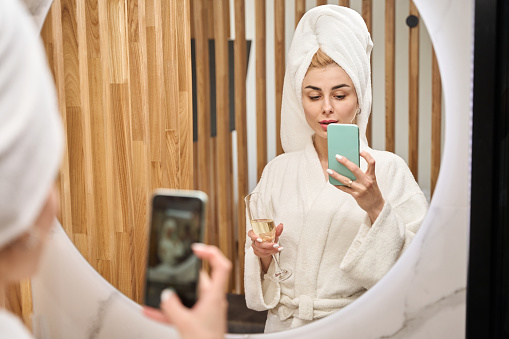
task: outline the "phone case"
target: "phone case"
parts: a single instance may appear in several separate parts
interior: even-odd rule
[[[354,181],[356,178],[352,172],[336,160],[335,156],[338,154],[347,158],[358,166],[359,166],[359,133],[358,126],[353,124],[330,124],[327,129],[328,147],[328,167],[340,174],[349,178]],[[345,185],[330,176],[329,177],[329,182],[333,185]]]

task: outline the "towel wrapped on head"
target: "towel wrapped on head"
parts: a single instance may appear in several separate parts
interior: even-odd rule
[[[360,113],[356,120],[360,130],[361,148],[367,148],[366,130],[372,103],[370,57],[373,44],[365,23],[363,19],[356,11],[349,8],[332,5],[327,5],[314,8],[305,13],[297,26],[287,58],[287,67],[284,81],[281,117],[281,142],[286,153],[304,149],[311,140],[313,131],[306,121],[301,101],[302,95],[302,83],[314,54],[320,49],[337,63],[349,76],[354,84],[360,109]]]
[[[15,12],[24,10],[15,1],[3,0],[8,10],[0,11],[0,219],[0,249],[31,228],[49,194],[57,175],[63,148],[63,134],[57,106],[52,76],[48,69],[42,44],[34,34],[34,23],[25,15],[14,15]],[[23,19],[25,24],[13,24],[8,21]]]

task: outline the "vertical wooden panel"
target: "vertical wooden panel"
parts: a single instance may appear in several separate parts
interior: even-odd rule
[[[236,249],[234,249],[234,230],[231,215],[231,180],[232,174],[230,156],[231,158],[231,150],[229,140],[231,140],[229,124],[229,71],[228,38],[229,34],[225,9],[227,0],[221,0],[219,1],[214,1],[214,27],[215,49],[216,96],[217,128],[217,141],[216,145],[217,161],[217,185],[218,189],[217,196],[219,246],[223,253],[233,262],[235,262]],[[232,285],[234,280],[230,279]]]
[[[244,291],[243,280],[244,264],[245,226],[245,208],[243,200],[248,192],[247,130],[246,123],[246,73],[247,69],[246,58],[245,17],[245,5],[244,0],[235,0],[235,32],[234,65],[235,87],[235,122],[237,134],[238,184],[238,217],[237,221],[238,231],[238,257],[242,258],[239,262],[239,270],[241,273],[240,286],[240,290]]]
[[[385,116],[385,151],[395,152],[395,0],[386,0],[385,11],[385,103],[386,107]]]
[[[327,3],[327,0],[317,0],[317,4],[315,5],[319,6],[328,4]]]
[[[295,26],[296,28],[298,24],[303,15],[305,14],[306,10],[306,1],[304,0],[295,0]]]
[[[256,30],[255,34],[256,42],[256,113],[257,139],[257,178],[259,179],[267,162],[267,141],[266,94],[266,30],[265,9],[266,11],[265,1],[257,1],[255,4],[255,10]]]
[[[350,0],[339,0],[339,5],[342,6],[346,7],[350,7]]]
[[[419,109],[419,27],[418,25],[410,29],[409,40],[409,167],[417,181],[418,178],[418,137],[419,123],[418,119]],[[413,1],[410,1],[410,15],[414,15],[418,17],[417,9]]]
[[[210,139],[210,93],[209,58],[208,31],[207,33],[208,23],[208,19],[206,9],[204,5],[204,0],[195,0],[193,3],[195,34],[196,70],[198,115],[197,119],[198,129],[198,160],[197,167],[199,184],[198,185],[199,189],[205,192],[212,198],[209,176],[211,167],[210,148],[211,144]],[[208,243],[214,243],[215,234],[211,232],[209,227],[205,236]],[[211,218],[213,210],[209,209],[207,219],[210,226],[214,223]]]
[[[372,16],[373,18],[372,10],[373,6],[372,5],[372,0],[362,0],[362,15],[366,23],[368,31],[372,34]],[[367,140],[369,145],[371,144],[372,138],[372,116],[370,113],[367,126],[366,133]],[[372,69],[372,58],[370,68]]]
[[[192,189],[193,173],[193,150],[192,145],[193,141],[192,130],[188,127],[192,125],[192,81],[191,58],[191,48],[190,43],[191,39],[190,24],[190,1],[176,1],[176,13],[179,13],[176,24],[177,28],[177,44],[179,97],[179,119],[180,125],[178,129],[180,133],[180,164],[181,162],[180,187],[187,189]]]
[[[285,1],[274,1],[274,17],[275,35],[274,39],[275,47],[275,90],[276,112],[276,155],[283,154],[283,150],[280,137],[281,119],[281,115],[282,95],[285,70]]]
[[[431,158],[431,195],[433,195],[439,172],[441,160],[441,153],[442,107],[442,90],[440,72],[434,49],[432,51],[432,115]]]

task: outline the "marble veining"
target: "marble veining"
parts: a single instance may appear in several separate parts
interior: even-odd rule
[[[113,291],[107,299],[98,302],[98,307],[97,312],[94,318],[91,322],[91,328],[88,333],[90,333],[89,339],[94,339],[98,338],[98,336],[104,323],[105,315],[109,307],[112,303],[117,293],[117,292]]]

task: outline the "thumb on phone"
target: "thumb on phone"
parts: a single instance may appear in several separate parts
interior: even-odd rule
[[[165,289],[161,294],[161,303],[160,307],[162,312],[166,318],[171,324],[176,324],[177,328],[186,323],[190,316],[190,310],[183,305],[177,295],[173,290],[169,289]]]

